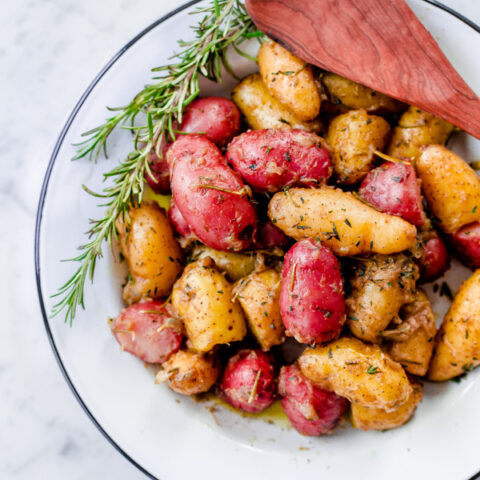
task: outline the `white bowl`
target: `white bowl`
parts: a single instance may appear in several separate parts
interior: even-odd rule
[[[191,37],[190,25],[199,19],[189,15],[197,2],[191,2],[154,23],[123,48],[94,80],[81,98],[60,135],[47,171],[38,210],[36,240],[36,269],[39,295],[48,336],[66,379],[86,413],[114,446],[150,477],[171,480],[198,478],[241,480],[269,475],[281,478],[293,478],[304,475],[333,479],[384,479],[425,478],[464,480],[480,470],[477,441],[480,430],[480,384],[478,371],[471,372],[462,383],[426,384],[425,397],[413,420],[404,427],[384,433],[358,431],[344,426],[330,436],[318,438],[303,437],[284,425],[270,424],[262,420],[246,418],[219,407],[214,415],[201,403],[174,394],[164,386],[155,385],[151,371],[131,355],[121,352],[107,325],[107,317],[116,315],[121,308],[121,275],[106,245],[104,258],[97,265],[94,285],[86,285],[86,311],[79,311],[71,329],[60,317],[47,318],[54,302],[50,297],[73,272],[77,265],[59,260],[72,257],[78,245],[84,241],[89,219],[101,216],[96,200],[81,189],[83,183],[97,191],[102,190],[101,174],[130,151],[132,138],[126,131],[115,132],[109,144],[110,160],[101,159],[97,164],[84,160],[70,162],[75,150],[71,144],[79,140],[81,133],[102,122],[107,114],[105,106],[125,105],[150,79],[150,68],[167,63],[179,40]],[[410,0],[411,5],[455,66],[476,92],[480,94],[480,34],[454,16],[421,0]],[[449,146],[469,160],[480,157],[480,143],[465,134],[457,134]],[[447,281],[454,290],[470,272],[456,263],[447,274]],[[221,87],[204,82],[202,93],[228,95],[235,81],[228,77]],[[429,291],[439,320],[448,307],[448,302]],[[241,74],[249,73],[255,66],[237,58],[236,67]]]

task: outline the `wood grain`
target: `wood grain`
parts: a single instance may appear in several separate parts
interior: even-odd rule
[[[436,42],[404,0],[247,0],[246,5],[248,13],[257,26],[270,37],[301,58],[326,70],[331,71],[398,99],[419,107],[448,121],[480,139],[480,100],[460,76],[443,53]]]

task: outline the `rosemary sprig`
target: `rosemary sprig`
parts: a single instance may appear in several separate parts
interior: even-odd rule
[[[104,218],[91,221],[92,226],[88,233],[90,241],[79,247],[81,254],[69,260],[79,262],[80,266],[74,274],[53,296],[60,299],[52,308],[52,317],[65,310],[65,321],[72,323],[78,306],[84,307],[84,285],[87,278],[93,280],[96,262],[102,255],[102,246],[105,240],[110,244],[117,235],[115,221],[121,214],[128,220],[128,207],[141,204],[144,192],[144,177],[151,174],[147,157],[153,148],[160,157],[162,142],[173,140],[178,132],[176,125],[181,123],[183,110],[199,95],[199,77],[203,76],[215,82],[222,82],[222,68],[234,75],[233,69],[227,58],[227,51],[231,46],[237,53],[255,61],[238,47],[247,39],[264,35],[254,25],[240,0],[213,0],[209,6],[197,9],[194,13],[203,15],[202,20],[193,28],[195,40],[179,42],[180,51],[172,57],[171,64],[153,69],[155,83],[148,85],[126,106],[118,108],[108,108],[114,114],[101,125],[83,134],[84,140],[77,144],[78,149],[74,159],[88,158],[95,161],[102,151],[107,157],[107,141],[111,133],[118,127],[132,130],[136,136],[135,149],[112,170],[104,175],[104,180],[111,182],[99,195],[84,187],[87,192],[105,200],[101,207],[105,207]],[[140,113],[146,116],[146,125],[136,126],[135,121]]]

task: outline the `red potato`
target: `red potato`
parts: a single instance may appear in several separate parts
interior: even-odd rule
[[[275,395],[275,380],[273,363],[271,357],[266,353],[260,350],[255,350],[245,349],[240,351],[228,361],[220,387],[222,394],[226,401],[234,407],[250,413],[257,413],[265,409],[273,402]]]
[[[180,321],[171,317],[165,308],[163,302],[157,301],[149,301],[133,304],[123,310],[117,317],[112,320],[110,325],[112,332],[124,351],[131,353],[147,363],[163,363],[173,354],[179,350],[183,339],[182,326]]]
[[[170,203],[168,213],[169,220],[174,229],[176,233],[183,237],[190,238],[193,234],[189,225],[185,220],[172,197]]]
[[[226,155],[227,160],[252,188],[261,192],[275,192],[286,186],[297,186],[310,187],[325,183],[332,174],[332,165],[329,153],[324,144],[324,140],[313,133],[300,130],[274,129],[265,129],[245,132],[234,139],[229,146]]]
[[[276,227],[268,218],[264,220],[259,222],[258,227],[258,231],[257,235],[256,246],[261,249],[269,249],[277,247],[282,249],[287,247],[291,240],[277,227]]]
[[[162,142],[161,152],[163,157],[159,157],[153,149],[148,155],[148,160],[151,172],[151,176],[148,172],[145,172],[145,177],[150,188],[156,193],[166,195],[170,193],[170,182],[169,167],[166,155],[170,145]]]
[[[179,138],[172,145],[167,155],[172,171],[171,186],[174,200],[184,219],[190,226],[192,231],[200,241],[217,250],[228,251],[241,251],[251,246],[256,234],[257,224],[256,210],[250,200],[250,188],[244,184],[239,175],[230,168],[216,146],[203,136],[187,135]]]
[[[467,266],[473,269],[480,268],[480,222],[475,222],[461,228],[454,234],[450,236],[450,240],[456,250],[461,261]]]
[[[383,212],[389,214],[398,216],[418,227],[422,227],[426,220],[426,216],[423,208],[421,190],[416,175],[414,167],[410,164],[400,162],[396,163],[390,162],[382,165],[370,171],[363,181],[359,190],[359,194],[371,204]]]
[[[436,236],[427,240],[424,245],[424,251],[422,257],[417,261],[420,269],[420,282],[431,282],[442,276],[449,267],[450,263],[448,252],[444,242],[440,237]]]
[[[345,301],[343,291],[343,282],[340,271],[338,260],[330,250],[319,242],[311,239],[305,239],[296,243],[285,255],[282,277],[282,284],[280,298],[280,308],[287,335],[291,335],[299,342],[312,345],[330,341],[338,337],[345,321]]]
[[[283,397],[281,402],[283,410],[289,419],[293,427],[303,435],[312,436],[317,436],[331,432],[339,422],[340,418],[348,407],[348,401],[344,398],[339,396],[334,393],[316,387],[312,382],[302,375],[297,365],[290,365],[281,368],[278,380],[278,392]]]

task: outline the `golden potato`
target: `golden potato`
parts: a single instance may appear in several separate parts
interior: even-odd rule
[[[257,264],[261,261],[255,253],[240,253],[220,251],[204,245],[198,245],[193,251],[191,257],[194,261],[199,260],[209,257],[214,260],[215,264],[220,271],[226,273],[227,277],[232,281],[236,281],[248,275],[253,272]]]
[[[325,346],[309,348],[299,357],[298,363],[303,375],[322,388],[332,391],[359,405],[372,408],[381,408],[388,412],[391,412],[407,401],[411,394],[413,389],[401,365],[393,360],[376,345],[367,345],[357,339],[344,337]]]
[[[322,75],[321,80],[323,85],[326,89],[329,96],[333,103],[340,103],[350,109],[364,109],[369,112],[393,113],[397,113],[403,110],[406,106],[405,104],[388,96],[333,73],[326,72]]]
[[[237,298],[244,312],[249,327],[263,350],[268,351],[271,347],[282,343],[284,339],[284,327],[280,313],[280,308],[279,301],[281,285],[281,275],[273,269],[269,269],[262,272],[253,274],[237,282],[234,290]]]
[[[480,364],[480,268],[467,280],[462,284],[451,305],[437,334],[435,349],[428,373],[428,379],[435,381],[444,381],[469,371]]]
[[[289,236],[297,240],[308,238],[318,239],[340,256],[349,256],[372,252],[384,254],[396,253],[410,248],[415,244],[416,228],[412,225],[399,217],[386,214],[373,209],[352,195],[341,190],[325,186],[317,189],[292,188],[274,195],[270,201],[268,209],[269,216],[273,223]]]
[[[340,183],[350,185],[358,182],[364,178],[373,165],[375,150],[381,150],[385,147],[390,131],[390,125],[381,117],[367,114],[365,110],[354,110],[334,118],[329,126],[326,139],[331,148],[334,173]]]
[[[430,209],[439,222],[439,227],[447,233],[454,233],[464,225],[480,220],[480,179],[474,170],[461,158],[441,145],[432,145],[426,147],[418,159],[416,165],[417,173],[421,180],[424,194]]]
[[[346,299],[348,325],[353,334],[362,340],[374,343],[381,343],[383,330],[396,318],[402,306],[413,301],[415,292],[416,282],[419,276],[418,268],[411,258],[403,253],[389,256],[375,255],[359,262],[354,267],[354,273],[350,280],[351,288],[351,295]]]
[[[423,291],[419,290],[416,292],[414,302],[403,307],[400,313],[400,317],[404,320],[396,328],[383,332],[384,338],[392,341],[388,348],[388,352],[392,358],[402,364],[407,372],[418,376],[422,376],[426,375],[432,355],[436,331],[435,320],[429,300]]]
[[[413,391],[406,401],[394,410],[390,412],[377,408],[371,408],[351,403],[351,415],[352,427],[364,430],[386,430],[396,428],[408,422],[412,417],[418,405],[421,401],[423,397],[423,388],[418,382],[412,383]]]
[[[232,286],[218,270],[212,259],[206,258],[190,264],[186,267],[182,275],[175,284],[172,291],[172,307],[177,314],[184,322],[190,349],[202,353],[210,351],[216,345],[242,340],[246,333],[245,321],[240,307],[237,302],[233,299]]]
[[[453,125],[433,115],[421,110],[416,107],[410,106],[403,114],[400,118],[398,125],[394,128],[389,145],[387,150],[387,154],[396,158],[403,158],[416,160],[421,153],[421,147],[433,144],[440,144],[444,145],[454,129]]]
[[[253,74],[242,80],[234,89],[232,93],[232,98],[243,114],[251,128],[256,130],[274,128],[278,129],[285,128],[293,128],[300,129],[317,133],[324,131],[325,126],[319,119],[308,122],[302,121],[270,94],[267,88],[264,84],[259,74]]]
[[[159,383],[166,382],[169,388],[178,393],[185,395],[192,395],[206,392],[215,384],[220,372],[220,363],[215,355],[205,355],[183,350],[179,350],[166,361],[162,365],[162,369],[157,373],[155,383]]]
[[[262,43],[258,53],[258,61],[260,73],[263,81],[270,93],[274,97],[284,105],[297,117],[302,121],[310,121],[319,115],[321,102],[320,93],[315,80],[312,67],[275,42],[268,40]]]
[[[177,242],[165,211],[154,202],[143,202],[140,207],[130,209],[128,213],[129,223],[121,216],[117,218],[116,223],[121,251],[126,260],[130,276],[129,280],[124,288],[123,295],[127,304],[132,304],[146,297],[155,299],[164,297],[168,295],[174,282],[182,270],[182,252]]]

